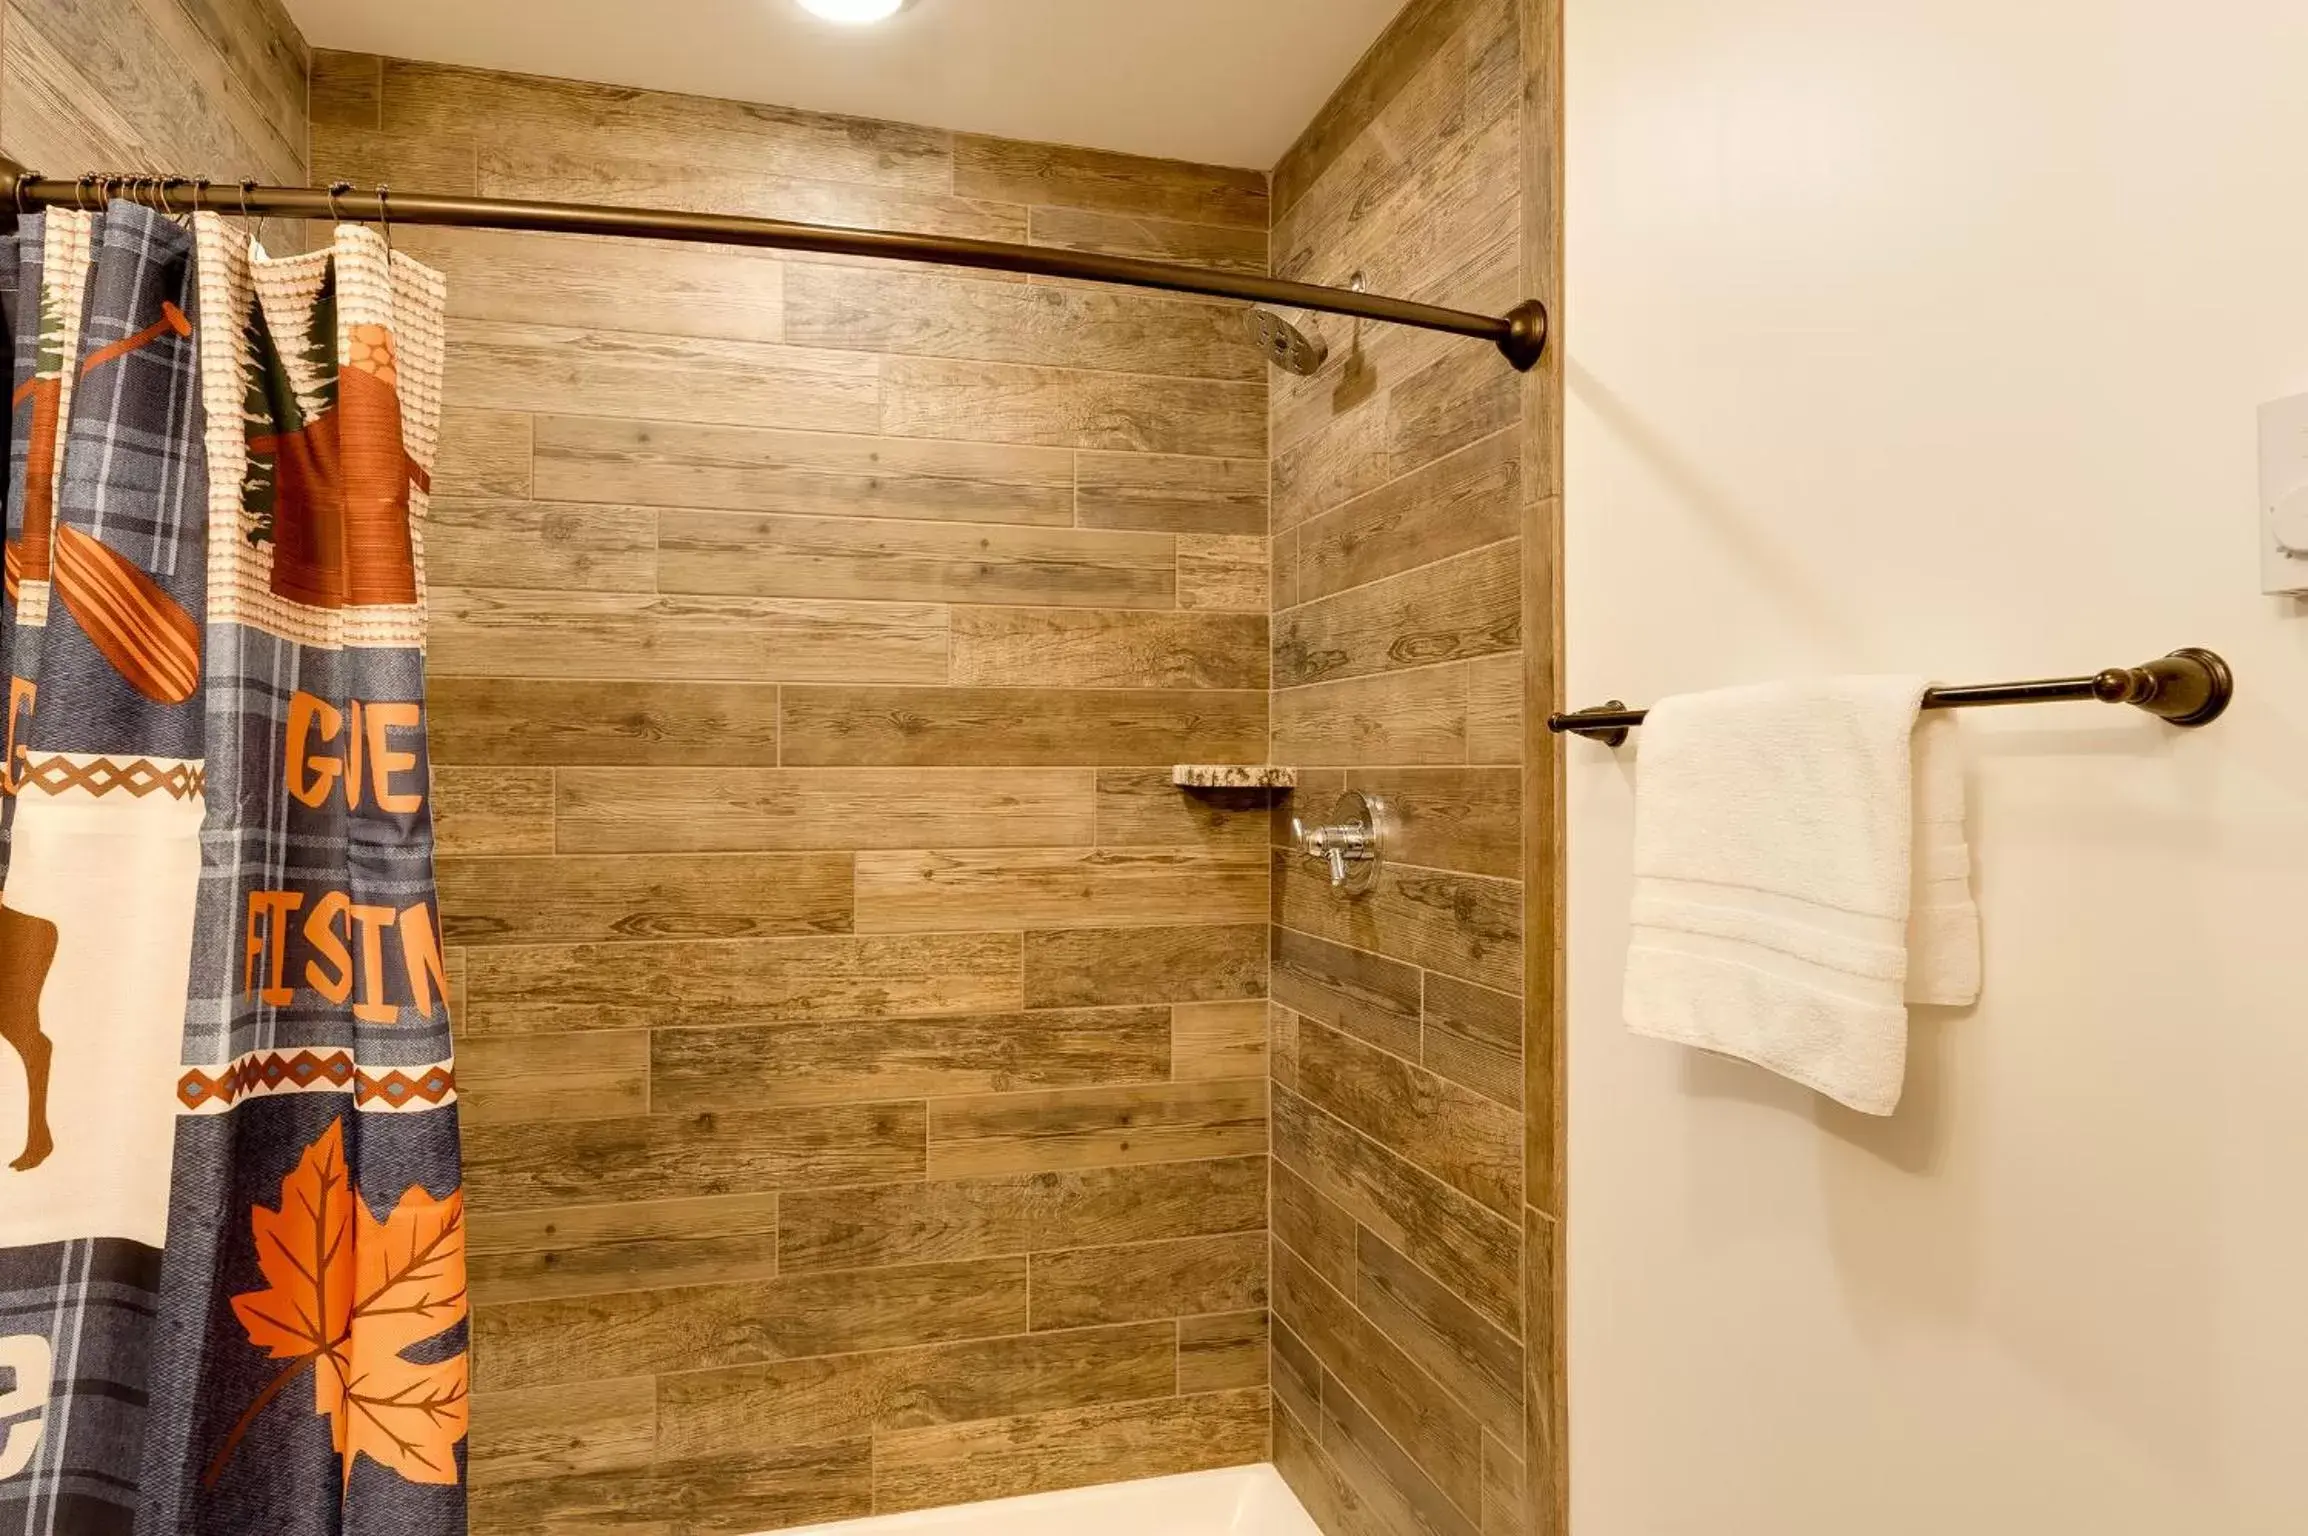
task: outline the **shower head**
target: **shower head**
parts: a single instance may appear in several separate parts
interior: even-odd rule
[[[1328,349],[1322,338],[1309,327],[1303,329],[1273,311],[1253,307],[1245,313],[1245,328],[1250,340],[1278,366],[1295,375],[1308,376],[1318,373],[1327,357]]]

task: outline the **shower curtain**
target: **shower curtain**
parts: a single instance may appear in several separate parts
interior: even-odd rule
[[[274,260],[212,215],[190,227],[118,201],[104,212],[31,215],[0,241],[0,314],[15,372],[0,659],[10,680],[0,832],[0,1039],[0,1174],[0,1532],[428,1536],[462,1530],[467,1387],[464,1220],[445,978],[434,906],[422,659],[421,516],[438,429],[443,284],[362,227],[339,228],[329,249]]]

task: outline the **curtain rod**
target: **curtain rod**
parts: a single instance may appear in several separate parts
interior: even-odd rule
[[[2132,705],[2181,728],[2208,726],[2224,712],[2235,694],[2232,670],[2219,654],[2200,648],[2187,648],[2137,667],[2112,667],[2090,676],[1977,685],[1932,687],[1922,696],[1921,708],[1935,709],[2078,701]],[[1613,701],[1605,705],[1548,717],[1550,732],[1575,734],[1616,748],[1624,743],[1630,729],[1644,723],[1647,712]]]
[[[94,174],[71,180],[46,177],[0,155],[0,179],[18,212],[47,207],[93,208],[112,198],[175,214],[203,209],[226,214],[658,239],[908,261],[1114,284],[1315,311],[1454,334],[1490,342],[1521,372],[1536,366],[1548,341],[1549,313],[1541,301],[1528,300],[1500,317],[1332,287],[1157,261],[917,232],[883,231],[684,211],[521,200],[355,191],[344,182],[329,190],[227,183],[155,175]]]

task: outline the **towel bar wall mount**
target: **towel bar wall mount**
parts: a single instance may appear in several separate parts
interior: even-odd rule
[[[2110,668],[2088,676],[1963,686],[1936,686],[1926,691],[1921,707],[1933,709],[2076,701],[2094,701],[2135,706],[2181,728],[2198,728],[2218,719],[2234,698],[2234,678],[2223,657],[2203,648],[2187,648],[2137,667]],[[1612,699],[1606,705],[1548,717],[1550,732],[1576,734],[1615,748],[1625,743],[1630,729],[1643,723],[1647,713]]]

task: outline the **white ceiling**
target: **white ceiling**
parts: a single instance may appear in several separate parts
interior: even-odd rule
[[[892,21],[862,29],[836,26],[802,13],[793,0],[286,0],[299,25],[317,46],[764,102],[970,131],[1263,169],[1270,169],[1401,6],[1404,0],[918,0]]]

